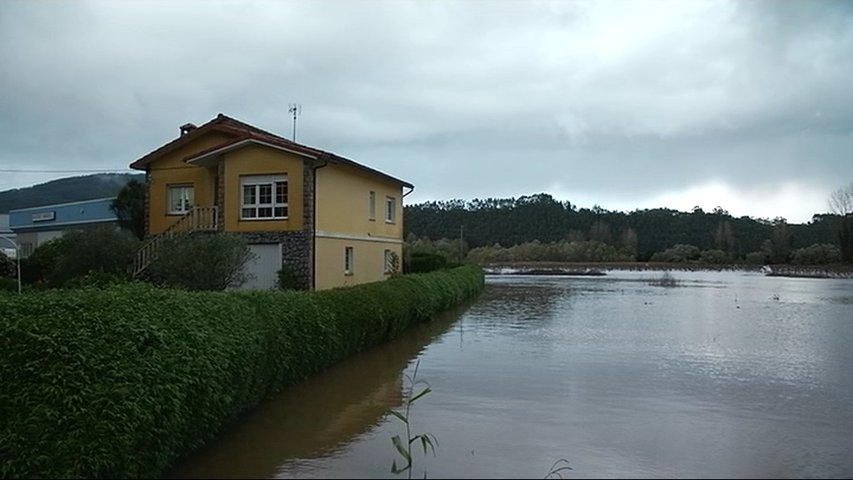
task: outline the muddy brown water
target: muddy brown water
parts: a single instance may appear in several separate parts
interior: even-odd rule
[[[853,476],[853,280],[772,278],[749,272],[672,272],[679,285],[670,289],[649,284],[660,272],[610,272],[604,277],[488,276],[486,290],[478,300],[412,329],[393,342],[347,360],[328,371],[272,397],[209,444],[180,462],[168,475],[174,478],[389,478],[392,460],[398,459],[390,437],[405,433],[400,421],[386,413],[401,406],[404,377],[420,359],[418,377],[430,383],[434,392],[415,403],[411,413],[413,433],[430,432],[440,441],[435,456],[416,450],[413,477],[450,478],[542,478],[556,460],[564,458],[573,469],[563,477],[681,477],[841,478]]]

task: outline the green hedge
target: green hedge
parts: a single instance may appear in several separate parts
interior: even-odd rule
[[[0,380],[0,477],[149,477],[162,475],[176,459],[207,442],[216,432],[276,389],[298,382],[354,353],[391,339],[415,322],[428,320],[432,315],[479,293],[484,283],[481,269],[468,266],[452,270],[398,277],[382,282],[320,292],[190,292],[160,289],[141,284],[118,285],[107,288],[36,292],[25,295],[0,292]]]
[[[423,252],[416,252],[412,254],[410,259],[404,266],[406,273],[425,273],[439,270],[447,266],[447,259],[443,256],[439,254]]]

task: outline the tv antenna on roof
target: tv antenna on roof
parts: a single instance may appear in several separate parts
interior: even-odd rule
[[[296,128],[297,116],[301,114],[301,104],[293,103],[289,103],[289,111],[292,115],[293,120],[292,135],[292,141],[296,142],[295,141],[296,135]]]

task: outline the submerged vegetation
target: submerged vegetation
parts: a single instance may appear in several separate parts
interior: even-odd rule
[[[671,287],[676,287],[680,285],[680,281],[678,281],[670,272],[666,271],[658,278],[647,281],[650,286]]]
[[[416,401],[431,393],[431,388],[427,382],[416,379],[420,362],[417,360],[412,376],[405,374],[409,385],[404,391],[402,412],[398,412],[392,409],[387,412],[405,424],[406,432],[405,442],[399,435],[394,435],[391,440],[395,449],[405,462],[402,466],[398,466],[396,460],[392,461],[391,472],[395,474],[406,472],[411,480],[414,462],[412,451],[412,445],[417,443],[421,445],[425,456],[429,450],[435,456],[435,447],[439,444],[437,439],[433,434],[425,433],[413,435],[411,429],[412,425],[411,408]],[[424,386],[420,391],[416,392],[417,386]],[[423,475],[426,476],[426,470]]]

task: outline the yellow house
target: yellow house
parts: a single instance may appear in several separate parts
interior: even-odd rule
[[[303,289],[324,289],[381,280],[388,277],[402,257],[403,229],[403,198],[415,188],[409,183],[332,153],[299,144],[219,113],[216,118],[201,126],[186,124],[180,127],[180,136],[132,163],[130,168],[146,171],[146,226],[153,247],[157,239],[176,231],[215,230],[236,233],[246,238],[258,258],[248,267],[254,277],[246,288],[271,288],[275,286],[276,273],[283,266],[290,268]],[[137,268],[145,268],[143,257]]]

